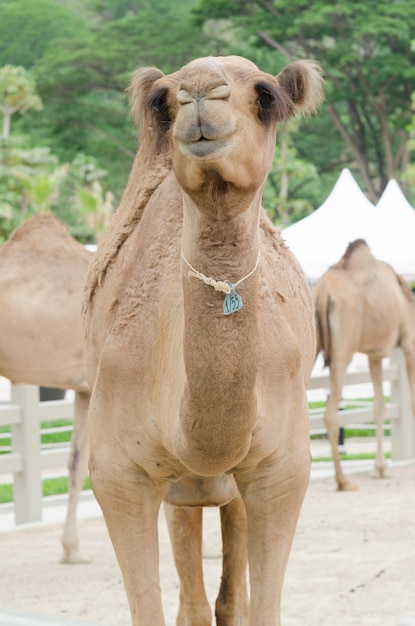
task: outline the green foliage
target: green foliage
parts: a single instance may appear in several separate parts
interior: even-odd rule
[[[0,243],[8,238],[13,230],[23,221],[35,213],[34,209],[30,204],[30,195],[28,177],[32,175],[34,179],[41,177],[50,172],[57,166],[57,159],[51,154],[49,149],[38,147],[31,149],[28,145],[27,137],[19,136],[5,138],[0,140]]]
[[[178,18],[187,17],[189,13],[189,9],[195,5],[196,0],[181,0],[173,3],[171,0],[89,0],[90,7],[100,16],[103,21],[115,21],[127,15],[139,15],[150,12],[150,11],[157,15],[168,15],[172,18]]]
[[[79,35],[87,29],[85,20],[79,17],[71,8],[62,6],[60,2],[52,0],[2,0],[1,5],[0,34],[0,65],[10,64],[23,66],[28,69],[43,55],[56,38],[63,37],[67,38]]]
[[[98,167],[97,161],[93,157],[78,153],[70,164],[69,172],[61,188],[61,202],[55,210],[55,214],[64,222],[70,225],[70,231],[73,236],[84,242],[95,242],[108,224],[114,208],[114,195],[110,192],[104,192],[101,182],[106,178],[108,172]]]
[[[408,186],[407,193],[408,201],[415,207],[415,90],[412,95],[411,102],[412,119],[408,127],[409,136],[408,147],[409,152],[412,158],[405,171],[403,177],[403,179]],[[412,49],[415,50],[415,39],[412,45]]]
[[[41,100],[35,91],[35,84],[29,73],[21,66],[6,65],[0,68],[0,100],[1,108],[9,109],[13,112],[17,111],[24,112],[30,108],[34,108],[39,110],[43,107]]]
[[[80,196],[81,190],[96,193],[96,184],[106,176],[106,171],[99,167],[93,157],[78,153],[70,163],[60,163],[57,157],[46,147],[37,147],[31,148],[27,137],[17,135],[0,141],[0,243],[6,241],[13,230],[26,219],[36,214],[48,212],[53,213],[67,225],[71,234],[83,242],[94,242],[97,236],[102,230],[104,198],[101,203],[97,200],[92,208],[94,219],[90,221],[90,212]],[[112,203],[106,206],[108,212],[112,212]]]
[[[299,120],[287,124],[286,128],[281,128],[277,142],[274,159],[264,191],[263,203],[274,223],[282,227],[298,220],[312,212],[313,207],[307,198],[307,191],[304,195],[304,189],[318,178],[317,170],[313,165],[300,159],[294,144],[295,136],[299,126]]]
[[[313,2],[285,0],[272,1],[224,0],[219,1],[201,0],[195,12],[197,23],[227,18],[236,36],[252,43],[259,48],[277,51],[289,60],[307,57],[317,59],[323,66],[328,85],[326,113],[321,115],[335,127],[343,144],[342,151],[348,161],[355,160],[371,199],[375,202],[390,177],[399,177],[407,165],[407,128],[410,118],[410,97],[415,88],[415,56],[410,44],[415,28],[415,6],[412,0],[381,0],[362,3],[352,0],[336,3],[320,0]]]
[[[13,135],[25,136],[26,150],[42,149],[55,158],[42,181],[37,179],[38,192],[30,194],[21,175],[12,177],[2,151],[0,175],[0,238],[5,236],[1,225],[13,226],[43,203],[35,199],[43,189],[44,205],[71,226],[71,232],[85,242],[92,239],[91,217],[98,206],[101,224],[107,219],[109,206],[117,206],[129,174],[136,149],[136,131],[130,118],[124,91],[135,67],[154,64],[165,72],[173,71],[196,56],[234,53],[249,57],[266,71],[276,74],[289,60],[313,56],[323,65],[328,87],[326,105],[311,123],[300,120],[290,131],[286,153],[282,138],[277,143],[275,160],[265,192],[264,203],[275,222],[285,225],[302,217],[325,200],[342,167],[347,166],[359,171],[358,181],[375,201],[391,173],[399,180],[408,161],[406,184],[414,182],[414,155],[410,137],[412,116],[410,98],[415,86],[414,50],[410,46],[411,33],[415,32],[415,6],[411,0],[370,0],[365,4],[350,0],[340,3],[279,0],[152,0],[2,0],[0,27],[0,65],[20,65],[30,69],[45,109],[13,116]],[[108,172],[87,183],[76,178],[76,160],[79,154],[93,157],[96,171]],[[59,202],[48,202],[53,195],[52,172],[68,163],[70,167],[59,187]],[[40,165],[32,175],[42,175]]]
[[[0,111],[3,116],[3,126],[2,137],[8,137],[10,133],[11,116],[16,112],[24,113],[29,109],[41,110],[42,106],[42,102],[36,92],[34,81],[24,67],[18,66],[6,65],[0,68]]]
[[[68,168],[68,163],[55,168],[51,171],[47,172],[24,174],[20,172],[16,169],[14,173],[17,178],[20,178],[24,192],[24,198],[28,205],[35,214],[50,213],[52,206],[56,203],[59,198],[59,191],[62,183],[67,174]]]
[[[188,14],[182,10],[175,15],[176,5],[160,2],[138,13],[138,7],[149,3],[131,3],[111,4],[119,9],[120,18],[110,21],[104,21],[88,33],[82,32],[80,38],[56,41],[35,64],[34,71],[39,91],[45,103],[45,110],[40,116],[28,118],[19,126],[26,133],[29,127],[37,131],[45,144],[51,146],[60,159],[66,161],[73,159],[77,152],[96,155],[101,166],[109,172],[104,191],[112,190],[118,203],[127,180],[136,148],[136,131],[129,116],[128,103],[124,93],[133,71],[140,66],[154,65],[166,72],[174,71],[193,57],[215,51],[210,37],[194,27]],[[121,6],[130,6],[130,11],[121,10]]]

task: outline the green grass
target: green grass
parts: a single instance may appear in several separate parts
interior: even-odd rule
[[[66,431],[64,432],[42,434],[41,441],[42,439],[42,444],[48,444],[65,443],[70,442],[72,431]],[[43,422],[41,425],[41,429],[46,428],[48,429],[60,427],[72,426],[73,422],[70,420],[56,420],[58,421]]]
[[[11,439],[10,432],[11,430],[9,426],[1,426],[0,428],[0,454],[3,454],[8,452],[8,448],[10,448],[11,444]],[[2,436],[1,435],[5,435],[4,437]]]
[[[13,485],[11,484],[1,484],[0,487],[0,504],[12,502],[13,500]]]
[[[71,431],[65,431],[67,432],[46,433],[42,433],[41,440],[42,445],[46,445],[68,443],[71,437]],[[8,453],[11,443],[11,430],[10,426],[0,426],[0,454]],[[74,423],[70,420],[52,420],[54,421],[42,422],[41,425],[41,429],[49,429],[70,426]]]
[[[351,399],[344,401],[344,408],[347,409],[355,408],[356,404],[361,404],[359,403],[368,404],[373,404],[373,397],[367,397],[365,398],[359,398]],[[308,403],[309,409],[324,409],[326,406],[326,401],[314,401]],[[387,396],[385,396],[385,402],[388,403],[390,402],[390,398]]]
[[[356,437],[376,437],[376,430],[375,425],[368,424],[366,429],[354,429],[348,426],[344,427],[345,438]],[[369,404],[373,403],[373,398],[356,398],[345,402],[345,410],[356,408],[356,404],[362,403]],[[309,410],[316,409],[320,409],[324,410],[326,406],[326,402],[324,401],[309,402]],[[310,436],[312,440],[327,438],[325,434],[311,434]],[[387,420],[384,425],[389,425],[391,420]],[[385,402],[389,403],[389,397],[385,397]]]
[[[64,494],[68,492],[68,477],[59,477],[57,478],[49,478],[42,481],[42,486],[43,496],[48,496]],[[72,432],[68,432],[62,432],[42,434],[41,439],[42,445],[58,444],[69,443]],[[0,454],[7,454],[11,445],[11,428],[3,425],[0,429],[0,435],[6,435],[6,437],[0,437]],[[13,484],[0,484],[0,503],[8,503],[13,501]],[[41,423],[41,429],[49,429],[59,427],[63,427],[72,425],[72,420],[56,420]],[[91,489],[89,476],[84,483],[83,490]]]
[[[356,429],[348,427],[344,427],[344,432],[345,438],[363,438],[365,437],[370,438],[374,438],[376,435],[376,431],[375,426],[368,425],[368,427],[363,429]],[[325,439],[327,438],[325,433],[319,433],[317,434],[311,434],[310,436],[311,440]],[[386,421],[385,426],[389,425],[391,421]]]
[[[340,461],[347,460],[354,460],[352,461],[361,460],[375,460],[375,453],[357,453],[355,454],[340,454]],[[332,456],[322,456],[320,457],[313,458],[313,462],[332,462]],[[391,453],[386,451],[385,457],[389,459],[391,458]]]
[[[68,477],[58,477],[56,478],[50,478],[42,480],[42,492],[45,497],[49,496],[65,494],[68,492]],[[0,484],[0,504],[9,503],[13,501],[13,484]],[[91,489],[91,485],[89,477],[87,477],[83,486],[82,490],[87,490]]]

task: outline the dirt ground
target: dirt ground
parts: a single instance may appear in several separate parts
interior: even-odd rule
[[[384,480],[374,480],[366,473],[355,477],[360,490],[347,493],[336,493],[333,478],[310,482],[299,522],[286,576],[283,597],[283,626],[397,626],[404,615],[415,615],[415,464],[394,468],[392,477]],[[79,522],[79,532],[82,544],[94,560],[88,565],[72,566],[59,564],[61,525],[39,526],[0,534],[0,560],[1,566],[0,607],[104,626],[130,626],[129,614],[120,574],[102,519],[91,519]],[[161,576],[167,626],[174,626],[178,600],[178,585],[163,515],[160,516]],[[208,595],[213,605],[220,578],[220,559],[204,559],[204,566]],[[220,540],[217,509],[207,509],[204,515],[204,536],[209,542],[219,546]]]

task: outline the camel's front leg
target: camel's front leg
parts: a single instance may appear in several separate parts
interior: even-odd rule
[[[176,567],[180,581],[180,601],[179,610],[176,622],[177,626],[211,626],[212,614],[206,595],[203,580],[202,557],[202,507],[178,507],[163,503]]]
[[[341,466],[338,446],[339,440],[339,423],[338,412],[342,391],[345,374],[349,363],[346,361],[340,365],[332,363],[330,367],[330,388],[324,416],[324,420],[331,449],[333,461],[335,469],[335,476],[339,491],[353,490],[357,488],[355,484],[348,479],[344,473]]]
[[[303,447],[292,450],[284,456],[265,459],[258,467],[248,482],[244,476],[235,476],[246,507],[248,527],[248,544],[250,587],[250,603],[249,626],[281,626],[281,594],[286,567],[303,499],[308,485],[311,459],[309,448]]]
[[[132,626],[165,626],[162,606],[159,573],[158,516],[161,502],[167,490],[156,487],[147,474],[138,467],[128,463],[126,457],[117,456],[116,450],[110,449],[106,455],[94,454],[90,459],[90,473],[93,490],[103,512],[107,528],[120,566],[131,612]]]
[[[245,506],[239,494],[232,501],[220,508],[223,546],[223,564],[221,584],[219,593],[216,603],[216,614],[217,626],[248,626],[249,610],[249,603],[247,589],[247,580],[246,573],[248,557],[247,552],[247,527]]]
[[[386,407],[383,392],[383,388],[382,363],[381,359],[369,357],[369,365],[374,391],[374,418],[376,425],[376,435],[377,445],[375,465],[375,477],[382,478],[387,477],[387,464],[383,448],[384,436],[384,427],[386,412]]]
[[[90,558],[82,554],[79,549],[79,544],[77,532],[77,510],[80,493],[88,471],[88,450],[87,427],[87,416],[90,397],[90,393],[75,392],[74,421],[70,452],[68,460],[69,488],[67,511],[66,518],[61,539],[64,551],[61,562],[74,564],[90,562]]]

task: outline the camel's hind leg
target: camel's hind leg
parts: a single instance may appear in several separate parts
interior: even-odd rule
[[[415,417],[415,351],[413,342],[405,337],[401,344],[401,349],[403,350],[406,366],[408,381],[409,386],[411,395],[412,412]]]
[[[220,508],[223,545],[223,566],[220,590],[216,603],[216,614],[217,626],[241,626],[248,625],[249,615],[249,605],[246,575],[248,558],[247,549],[247,527],[245,506],[239,494],[230,502]]]
[[[164,503],[164,508],[176,567],[180,581],[180,601],[179,610],[176,622],[177,626],[211,626],[212,614],[206,595],[203,580],[202,555],[202,507],[177,507]]]
[[[384,427],[386,412],[385,399],[384,401],[383,391],[382,362],[380,358],[371,358],[369,355],[369,365],[374,391],[374,418],[376,425],[376,435],[377,445],[375,465],[375,477],[384,478],[387,476],[387,464],[383,448],[384,436]]]
[[[338,446],[339,436],[339,425],[338,410],[341,397],[345,374],[349,363],[345,361],[340,365],[332,363],[330,366],[330,386],[329,395],[327,402],[324,420],[331,449],[335,470],[335,476],[339,491],[352,490],[357,488],[355,484],[350,481],[343,472],[340,462],[340,458]]]
[[[70,453],[68,461],[69,483],[69,494],[66,518],[62,535],[61,540],[63,546],[64,552],[61,562],[74,564],[91,562],[89,558],[80,552],[77,531],[77,509],[81,490],[88,472],[88,451],[87,428],[87,417],[90,395],[89,393],[75,392],[75,399],[74,422]]]

